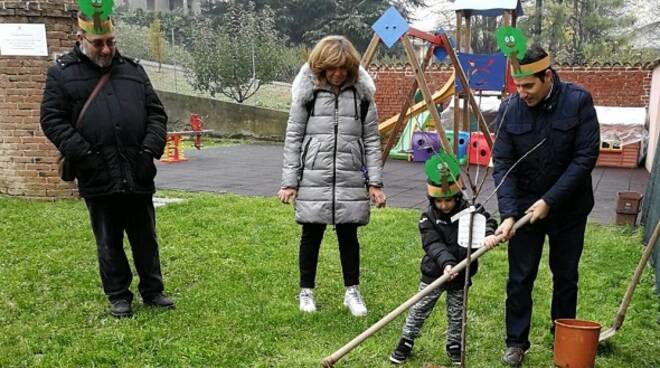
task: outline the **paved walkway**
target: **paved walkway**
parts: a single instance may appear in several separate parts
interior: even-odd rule
[[[178,189],[193,191],[226,192],[246,195],[267,196],[275,196],[280,184],[282,157],[282,146],[275,144],[247,144],[228,147],[207,148],[200,151],[186,151],[187,162],[172,164],[158,164],[159,173],[156,182],[159,189]],[[643,169],[596,168],[592,174],[595,194],[596,204],[590,216],[593,221],[603,223],[614,223],[617,191],[636,191],[644,193],[650,175]],[[423,208],[427,202],[425,195],[425,178],[423,164],[389,159],[384,169],[384,180],[388,206],[407,208]],[[483,202],[493,190],[493,182],[489,172],[480,197]],[[492,213],[496,213],[496,195],[485,206]],[[477,175],[474,166],[470,171],[473,178]],[[478,174],[482,178],[485,172],[482,167]]]

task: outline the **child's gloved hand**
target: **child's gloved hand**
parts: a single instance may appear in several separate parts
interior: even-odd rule
[[[498,237],[494,235],[490,235],[484,238],[484,246],[488,248],[488,249],[492,249],[496,247],[499,243],[498,241]]]
[[[448,265],[444,267],[444,274],[446,275],[450,275],[450,280],[452,280],[458,276],[458,274],[453,272],[452,271],[453,267],[452,265]]]

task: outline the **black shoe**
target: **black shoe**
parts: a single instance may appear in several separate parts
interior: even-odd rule
[[[405,338],[401,338],[396,348],[389,358],[390,361],[394,364],[401,364],[405,362],[412,352],[413,346],[413,341]]]
[[[445,348],[447,349],[447,354],[449,358],[454,365],[460,365],[461,363],[461,348],[459,344],[451,344],[453,345],[449,345]]]
[[[174,309],[175,305],[174,301],[170,298],[161,293],[151,296],[147,297],[143,299],[143,303],[148,306],[158,307],[166,309]]]
[[[507,347],[502,357],[502,361],[503,363],[513,367],[518,367],[522,366],[525,354],[525,350],[519,347],[511,346],[513,347]]]
[[[132,314],[132,309],[131,304],[128,300],[124,299],[119,299],[109,302],[111,303],[110,310],[112,316],[119,318],[126,317],[130,317]]]

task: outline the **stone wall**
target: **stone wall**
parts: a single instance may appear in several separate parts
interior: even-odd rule
[[[67,51],[75,44],[75,4],[71,1],[2,1],[0,8],[0,23],[19,23],[46,24],[49,57],[0,56],[0,194],[39,198],[68,197],[75,196],[77,192],[74,185],[60,181],[57,172],[57,160],[58,154],[55,148],[44,136],[39,125],[40,106],[47,69],[56,55]]]
[[[246,137],[273,140],[283,140],[288,117],[288,112],[267,109],[235,103],[199,97],[184,95],[161,91],[156,91],[167,111],[169,122],[181,121],[188,124],[191,113],[196,113],[200,115],[204,123],[204,128],[213,130],[212,135],[226,137]]]

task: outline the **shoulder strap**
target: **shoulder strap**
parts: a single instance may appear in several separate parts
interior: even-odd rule
[[[319,90],[317,89],[318,90],[314,90],[312,99],[305,103],[305,107],[307,111],[308,117],[313,116],[314,110],[315,101],[316,101]]]
[[[97,83],[94,89],[90,95],[85,102],[78,116],[75,127],[78,128],[80,124],[82,117],[88,108],[91,103],[99,93],[100,91],[108,81],[110,76],[110,72],[106,72],[108,73],[103,74]]]
[[[368,112],[369,107],[370,105],[370,101],[367,99],[363,99],[362,101],[361,99],[360,110],[360,117],[363,124],[365,123]]]

